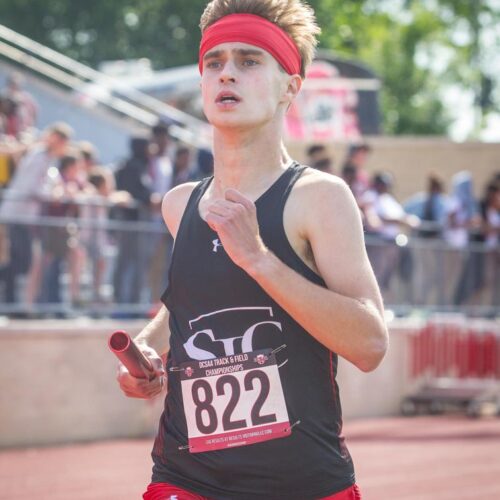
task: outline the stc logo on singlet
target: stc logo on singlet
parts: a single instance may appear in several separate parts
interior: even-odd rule
[[[275,321],[272,307],[240,307],[220,310],[199,316],[189,322],[189,329],[194,332],[184,344],[185,351],[192,360],[205,360],[242,353],[246,353],[261,349],[270,348],[274,349],[284,344],[283,332],[281,322]],[[285,364],[286,360],[279,364]]]

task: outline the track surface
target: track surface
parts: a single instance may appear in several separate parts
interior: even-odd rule
[[[344,428],[347,443],[356,464],[357,476],[365,500],[500,500],[500,419],[469,420],[461,416],[396,418],[360,420],[347,423]],[[122,440],[46,448],[7,450],[0,452],[0,499],[5,500],[127,500],[139,499],[149,479],[151,466],[150,457],[151,440]]]

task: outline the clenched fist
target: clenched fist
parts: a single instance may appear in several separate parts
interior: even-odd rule
[[[151,380],[133,377],[124,365],[120,363],[118,370],[117,379],[121,389],[126,396],[134,398],[150,399],[161,393],[166,384],[166,375],[161,358],[154,349],[143,345],[138,345],[140,349],[151,362],[154,369],[155,375]]]
[[[235,264],[246,270],[255,264],[268,251],[260,237],[255,204],[236,190],[231,188],[226,190],[224,199],[217,200],[207,207],[206,221],[217,234],[226,252]]]

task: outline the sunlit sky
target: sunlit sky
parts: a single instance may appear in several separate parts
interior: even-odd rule
[[[462,141],[470,138],[478,118],[477,111],[474,106],[474,90],[465,86],[457,84],[443,87],[441,97],[452,120],[449,132],[451,138],[457,141]],[[496,80],[493,95],[494,101],[500,104],[500,86],[498,82],[498,75],[500,75],[500,23],[495,24],[488,19],[480,19],[481,24],[484,28],[481,37],[481,56],[480,65],[484,74]],[[428,68],[437,75],[442,74],[453,55],[450,48],[435,46],[429,47],[424,47],[417,53],[416,63],[424,68]],[[490,142],[500,142],[500,112],[489,114],[486,120],[485,127],[479,134],[479,139]],[[382,7],[386,12],[403,22],[411,22],[411,17],[403,7],[404,0],[375,0],[378,8]],[[454,43],[460,45],[469,43],[471,35],[467,25],[457,23],[451,35]],[[500,11],[500,0],[481,0],[491,7]],[[435,9],[437,5],[437,0],[421,0],[426,6]]]

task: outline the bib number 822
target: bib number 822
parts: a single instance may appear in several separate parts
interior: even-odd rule
[[[195,412],[196,425],[201,433],[208,434],[215,432],[218,426],[218,417],[216,409],[212,404],[214,400],[214,395],[212,387],[208,381],[203,379],[196,379],[192,385],[191,389],[193,401],[196,407]],[[224,375],[217,379],[215,386],[216,396],[222,396],[229,393],[229,400],[222,414],[222,426],[225,432],[248,427],[246,419],[232,420],[232,415],[240,399],[241,393],[241,388],[239,379],[232,375]],[[260,391],[253,405],[250,413],[251,425],[256,426],[264,424],[274,423],[277,419],[274,413],[262,415],[261,411],[270,391],[270,380],[263,370],[250,370],[244,377],[243,381],[244,391],[252,391],[256,382],[260,385]],[[205,424],[204,417],[208,420]]]

